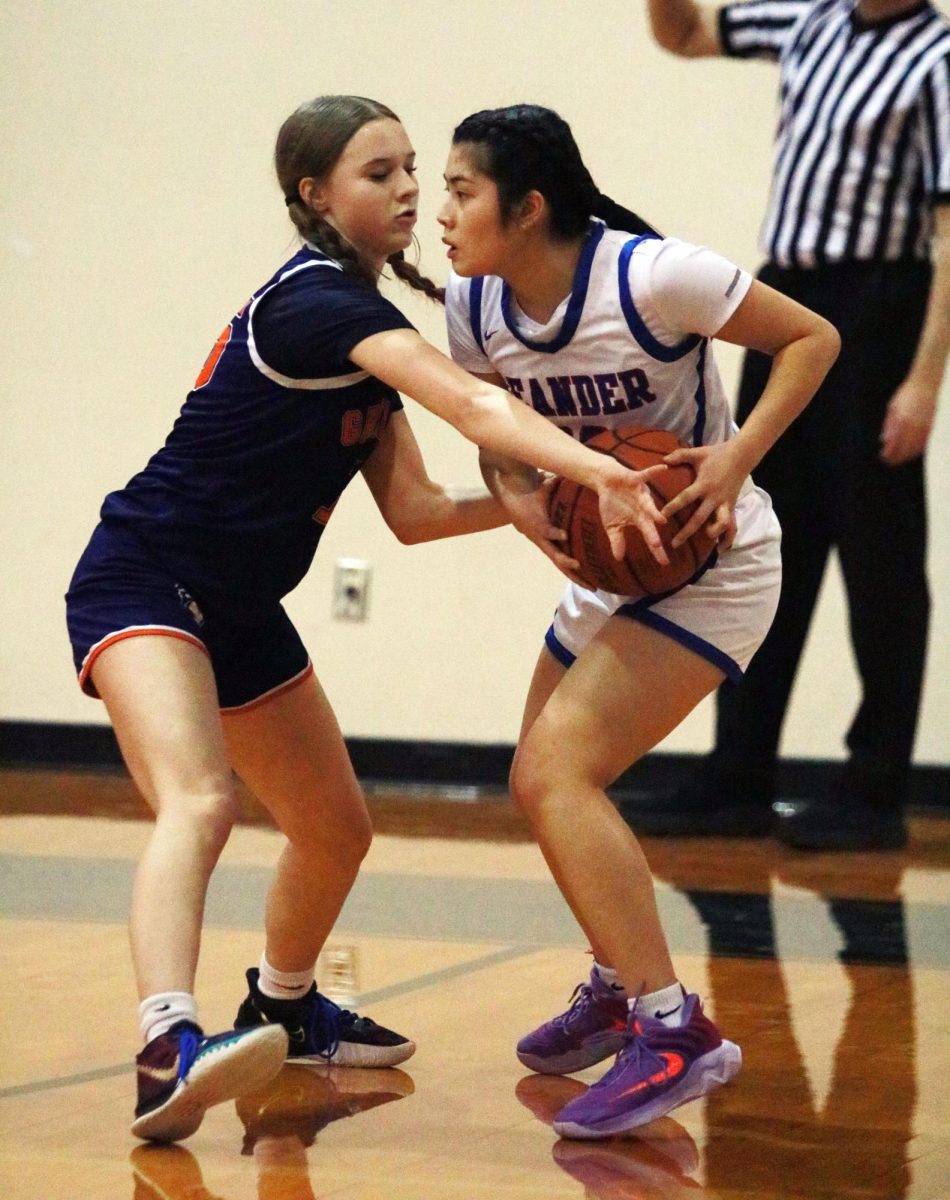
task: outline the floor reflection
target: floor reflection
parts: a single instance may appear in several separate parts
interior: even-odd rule
[[[258,1200],[316,1200],[308,1153],[321,1131],[331,1123],[408,1096],[415,1092],[412,1077],[397,1069],[376,1070],[347,1068],[286,1066],[267,1087],[241,1097],[234,1104],[244,1130],[241,1154],[253,1157],[256,1170]],[[130,1156],[134,1180],[133,1200],[225,1200],[206,1189],[198,1159],[182,1146],[139,1145]]]
[[[597,1141],[556,1140],[552,1148],[552,1159],[565,1171],[584,1185],[586,1196],[598,1200],[675,1200],[682,1195],[695,1195],[699,1184],[691,1177],[700,1166],[700,1156],[694,1138],[676,1121],[668,1117],[652,1123],[635,1136]],[[559,1109],[586,1089],[586,1084],[572,1077],[532,1074],[521,1079],[516,1086],[516,1098],[541,1121],[550,1125]]]
[[[706,1102],[707,1139],[703,1149],[706,1186],[735,1187],[738,1179],[752,1195],[803,1196],[812,1200],[858,1194],[871,1200],[902,1200],[910,1184],[909,1153],[916,1102],[916,1040],[912,978],[907,963],[906,912],[898,892],[902,870],[895,864],[885,895],[874,901],[843,899],[817,892],[842,940],[837,957],[851,990],[847,1012],[830,1018],[817,983],[796,1022],[800,1031],[811,1021],[833,1022],[840,1030],[833,1051],[830,1082],[823,1102],[818,1104],[813,1076],[793,1025],[787,975],[775,953],[775,924],[782,919],[780,897],[767,897],[688,895],[709,933],[711,955],[708,966],[711,995],[722,1025],[734,1033],[744,1050],[744,1067],[736,1085],[711,1095]],[[755,971],[740,972],[725,955],[735,952],[735,933],[750,906],[755,911],[758,930]],[[808,886],[811,881],[789,864],[775,878],[794,887]]]

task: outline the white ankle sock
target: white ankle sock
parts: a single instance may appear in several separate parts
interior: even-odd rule
[[[281,972],[270,966],[263,953],[260,960],[258,985],[261,992],[272,999],[289,1000],[299,1000],[307,994],[314,980],[315,966],[300,972]]]
[[[682,1023],[682,1009],[686,994],[681,984],[677,982],[664,989],[645,995],[641,995],[636,1002],[637,1014],[661,1020],[667,1026],[676,1027]],[[632,999],[628,1004],[633,1005]]]
[[[602,982],[610,987],[612,991],[618,994],[626,995],[626,990],[616,970],[598,963],[595,960],[593,968]]]
[[[165,1033],[177,1022],[187,1020],[197,1024],[197,1005],[193,994],[181,992],[154,993],[139,1004],[139,1025],[142,1036],[146,1044],[157,1037]]]

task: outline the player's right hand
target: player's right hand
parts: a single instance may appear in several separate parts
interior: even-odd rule
[[[657,527],[665,524],[667,519],[657,507],[646,481],[653,475],[666,470],[665,462],[639,471],[633,471],[605,455],[605,463],[601,478],[595,485],[598,495],[601,520],[609,539],[614,556],[619,562],[626,552],[625,528],[632,525],[638,529],[656,561],[665,566],[670,563]]]

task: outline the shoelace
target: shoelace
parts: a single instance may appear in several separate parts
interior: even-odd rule
[[[575,988],[571,995],[569,1007],[565,1012],[554,1019],[552,1024],[565,1028],[579,1018],[593,998],[593,992],[591,986],[585,983],[580,983]]]
[[[643,1075],[647,1073],[642,1061],[647,1055],[647,1067],[655,1064],[661,1072],[666,1072],[668,1068],[667,1061],[647,1044],[644,1033],[636,1015],[636,1008],[641,994],[639,991],[629,1012],[627,1022],[627,1040],[618,1052],[615,1062],[606,1075],[591,1086],[596,1087],[606,1082],[609,1075],[613,1076],[631,1063],[637,1072]],[[650,1072],[651,1075],[658,1072]]]

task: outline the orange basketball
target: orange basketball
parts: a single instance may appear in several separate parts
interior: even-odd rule
[[[657,562],[638,529],[626,528],[626,553],[623,561],[615,559],[600,519],[597,492],[567,479],[559,478],[550,492],[548,511],[552,523],[567,533],[567,541],[560,547],[580,564],[577,574],[589,587],[627,596],[659,595],[680,589],[705,565],[715,548],[716,542],[702,528],[675,550],[670,541],[691,516],[696,506],[691,504],[668,519],[667,523],[657,527],[670,561],[667,567]],[[666,430],[635,427],[604,430],[585,443],[589,448],[608,454],[634,471],[661,463],[665,455],[684,445],[674,434]],[[696,475],[690,463],[668,467],[646,481],[659,510],[693,481]]]

